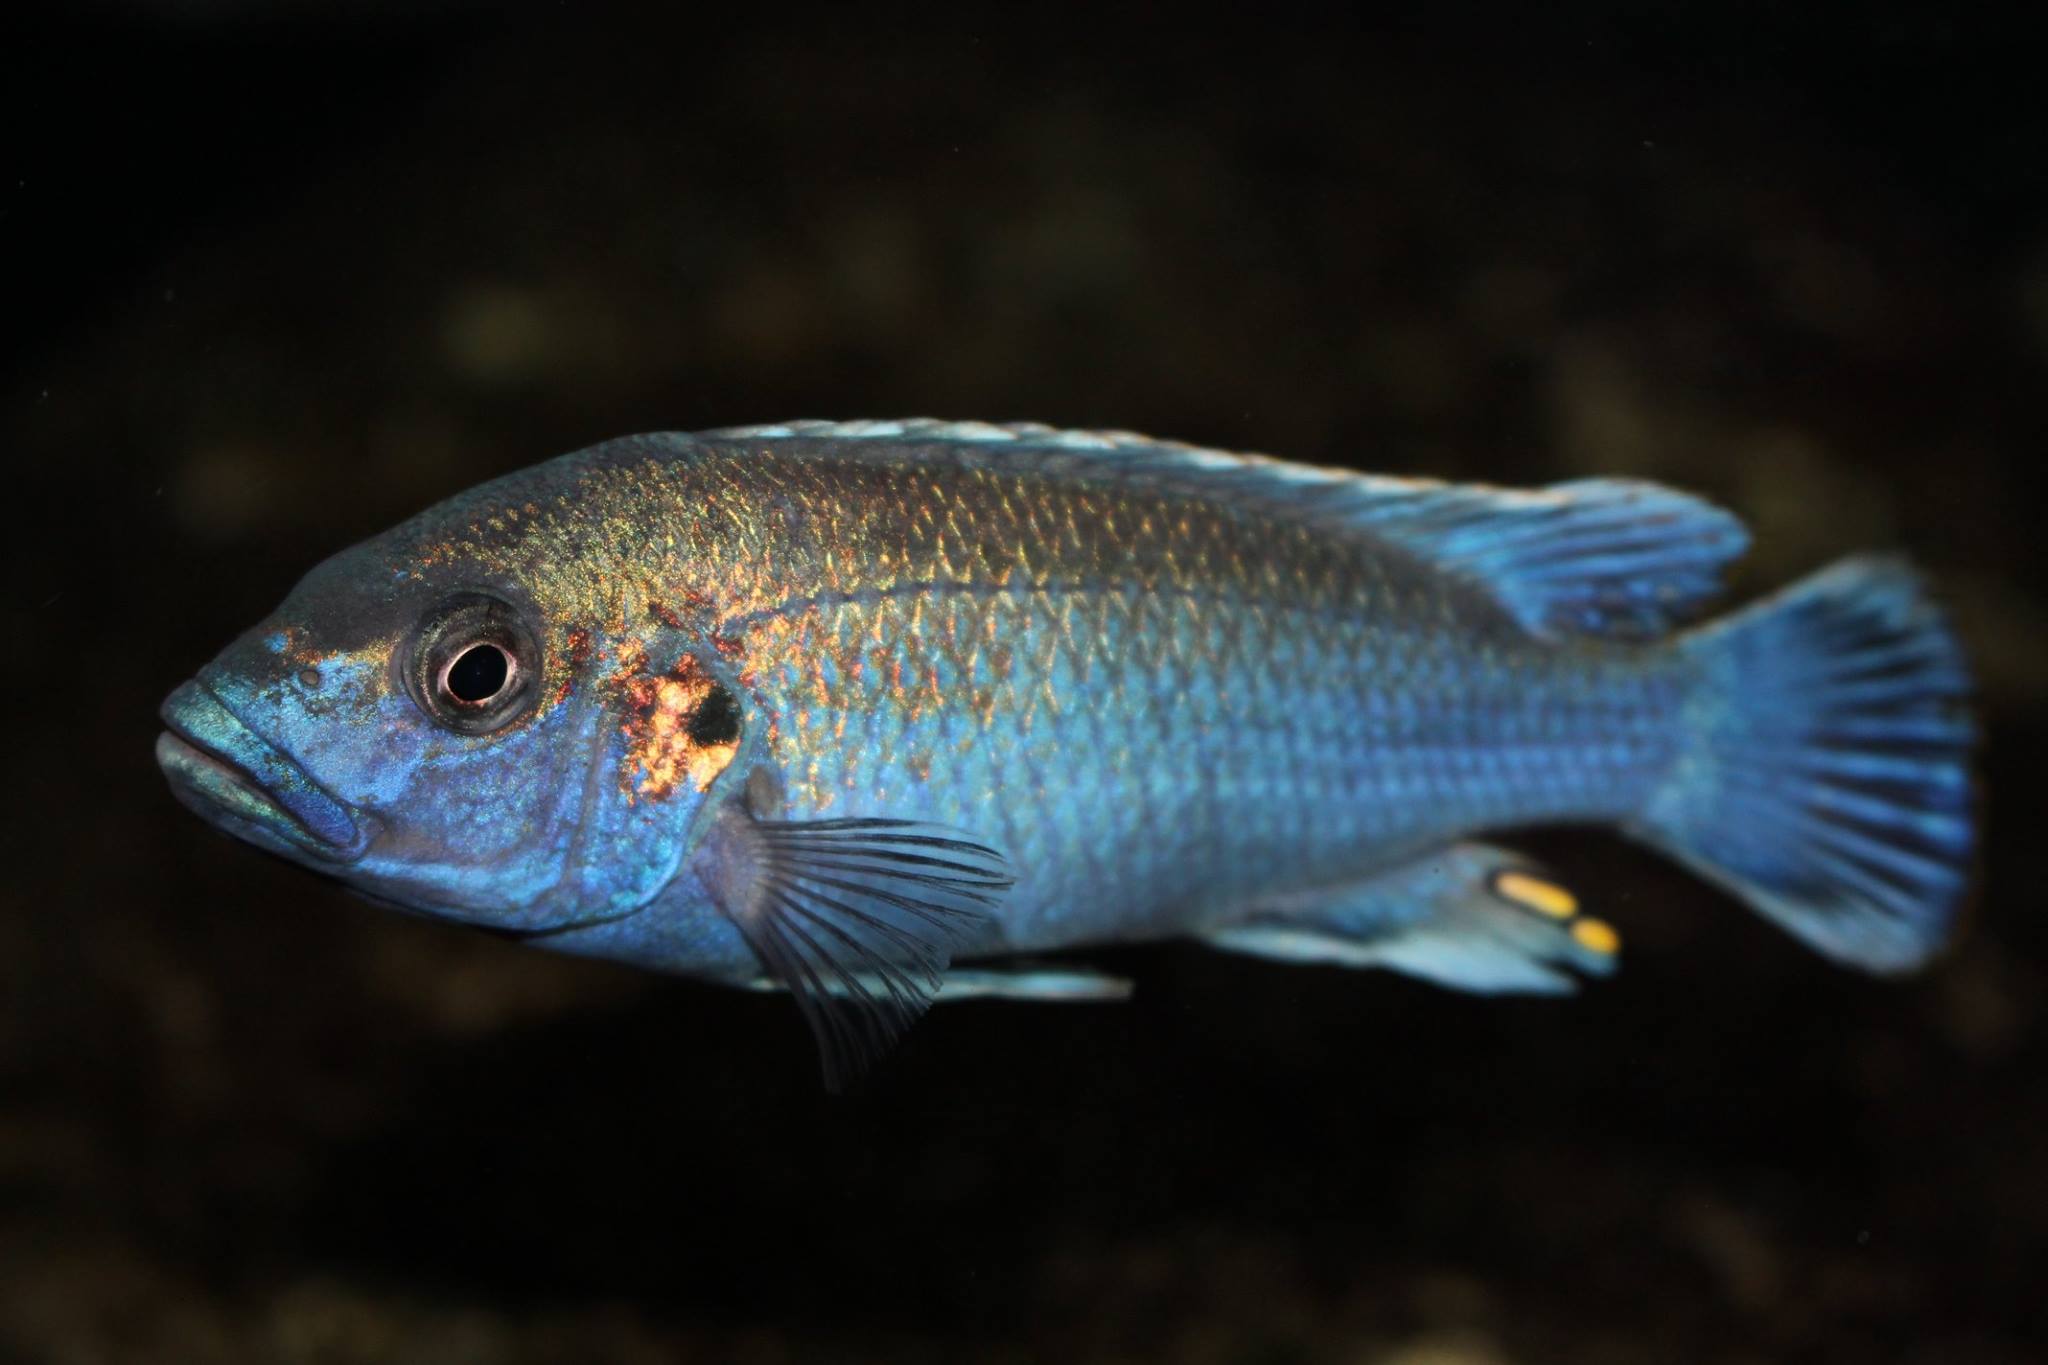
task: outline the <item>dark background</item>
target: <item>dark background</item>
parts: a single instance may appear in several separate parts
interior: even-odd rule
[[[2039,791],[2048,664],[2035,462],[2048,343],[2048,170],[2038,45],[1905,4],[1745,18],[1724,6],[1458,5],[1366,30],[1247,12],[1207,30],[1173,7],[1108,19],[1021,8],[916,29],[884,11],[391,8],[163,2],[0,19],[0,424],[8,813],[0,829],[0,1359],[41,1361],[1066,1360],[1504,1362],[2039,1361],[2047,1351],[2048,1117]],[[1983,894],[1951,957],[1903,985],[1839,973],[1651,856],[1594,834],[1530,839],[1628,939],[1627,969],[1573,1002],[1477,1001],[1384,975],[1291,970],[1170,946],[1110,956],[1141,983],[1125,1009],[969,1005],[938,1012],[862,1096],[828,1102],[793,1009],[389,915],[216,835],[171,802],[150,758],[157,700],[324,555],[483,478],[619,433],[791,418],[924,415],[1107,425],[1380,470],[1524,482],[1609,472],[1667,479],[1725,500],[1757,528],[1744,593],[1870,544],[1908,548],[1943,584],[1983,677],[1988,835]]]

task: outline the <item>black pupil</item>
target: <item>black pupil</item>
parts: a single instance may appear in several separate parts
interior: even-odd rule
[[[493,644],[479,644],[471,647],[461,654],[448,669],[446,683],[449,692],[458,702],[477,704],[490,700],[503,688],[509,675],[510,661],[504,650]]]

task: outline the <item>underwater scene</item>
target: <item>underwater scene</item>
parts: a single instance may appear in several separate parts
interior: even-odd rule
[[[9,456],[7,862],[0,931],[0,1362],[1339,1362],[1372,1365],[1836,1361],[2011,1365],[2048,1358],[2038,1273],[2048,1241],[2048,946],[2030,857],[2048,720],[2048,586],[2035,485],[2048,340],[2048,136],[2021,33],[1889,4],[1753,18],[1702,5],[1451,6],[1329,20],[960,8],[929,24],[893,12],[115,0],[2,18],[0,448]]]

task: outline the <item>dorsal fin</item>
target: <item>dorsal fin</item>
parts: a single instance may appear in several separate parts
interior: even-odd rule
[[[1691,495],[1648,482],[1592,478],[1529,491],[1450,485],[1377,499],[1353,519],[1490,587],[1526,627],[1543,634],[1577,634],[1626,639],[1655,638],[1693,616],[1721,589],[1721,570],[1747,548],[1747,532],[1733,515]]]
[[[1009,460],[1030,454],[1040,467],[1252,500],[1319,524],[1344,527],[1378,536],[1491,592],[1528,630],[1545,635],[1579,634],[1628,639],[1654,638],[1694,615],[1719,591],[1721,571],[1747,548],[1748,534],[1734,515],[1692,495],[1641,480],[1589,479],[1529,490],[1384,476],[1297,464],[1259,455],[1223,452],[1116,431],[1065,431],[1034,423],[998,424],[913,419],[897,421],[803,421],[705,432],[713,439],[813,439],[956,444],[965,460]]]

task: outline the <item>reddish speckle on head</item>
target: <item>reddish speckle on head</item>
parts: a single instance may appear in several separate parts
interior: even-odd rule
[[[610,676],[612,682],[630,688],[641,679],[646,663],[646,647],[639,639],[629,637],[619,644],[613,656],[616,666]]]
[[[570,629],[567,635],[565,664],[554,692],[553,703],[558,704],[566,700],[573,687],[576,678],[583,670],[593,655],[594,649],[592,637],[589,631],[579,627]]]
[[[664,625],[671,629],[683,629],[683,621],[675,612],[663,603],[657,601],[649,603],[650,612]]]

